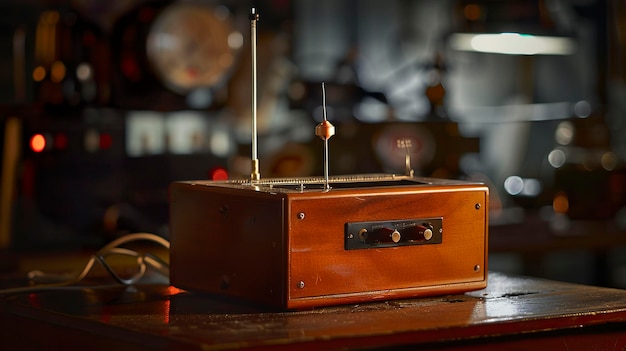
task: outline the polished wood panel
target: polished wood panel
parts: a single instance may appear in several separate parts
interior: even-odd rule
[[[324,197],[298,194],[289,199],[290,235],[289,239],[290,299],[297,306],[316,303],[326,298],[340,300],[344,303],[465,291],[484,287],[486,280],[486,212],[483,207],[486,201],[486,193],[481,188],[464,187],[416,188],[411,189],[359,192],[353,190],[347,193],[329,194]],[[346,222],[379,221],[394,219],[413,219],[443,217],[442,244],[437,244],[354,250],[344,250],[344,226]],[[298,213],[305,213],[305,218],[300,220],[296,218]],[[303,289],[298,286],[299,282],[305,282]]]
[[[135,287],[93,288],[48,291],[2,297],[0,312],[0,347],[7,350],[57,349],[124,350],[219,350],[242,349],[310,350],[357,349],[438,349],[483,350],[488,349],[617,350],[626,348],[626,291],[504,275],[491,272],[487,289],[460,294],[321,308],[296,312],[281,312],[198,293],[186,292],[164,285],[140,285]]]
[[[286,309],[304,309],[321,306],[461,292],[483,288],[486,284],[487,258],[488,188],[481,184],[433,179],[433,183],[408,181],[409,185],[337,188],[330,191],[301,191],[248,187],[233,184],[208,182],[181,182],[172,184],[170,194],[171,266],[172,283],[181,288],[221,294]],[[437,244],[346,250],[344,245],[345,225],[350,222],[409,220],[434,217],[442,219],[442,243]]]
[[[170,235],[171,245],[170,252],[171,280],[173,284],[186,289],[217,293],[270,305],[280,305],[285,301],[286,251],[282,200],[278,197],[270,194],[258,192],[234,192],[226,188],[185,185],[179,187],[173,186],[170,195]]]

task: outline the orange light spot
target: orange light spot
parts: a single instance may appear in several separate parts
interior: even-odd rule
[[[45,137],[41,134],[36,134],[31,137],[30,142],[30,146],[33,152],[41,152],[45,149],[46,145],[46,141]]]
[[[174,286],[169,286],[167,289],[167,293],[171,296],[186,292],[187,291],[178,288]]]
[[[35,82],[40,82],[44,80],[46,76],[46,69],[40,65],[33,70],[32,77]]]
[[[569,201],[567,195],[563,193],[559,193],[554,197],[553,202],[553,209],[555,213],[563,214],[567,213],[567,212],[569,208]]]
[[[480,6],[476,4],[469,4],[464,7],[464,8],[463,12],[466,19],[471,21],[475,21],[481,18],[481,11],[482,13]]]
[[[56,61],[52,64],[51,69],[51,80],[54,82],[58,83],[62,81],[65,78],[66,74],[66,68],[62,61]]]

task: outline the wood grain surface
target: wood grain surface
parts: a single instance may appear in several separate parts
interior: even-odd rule
[[[491,272],[487,289],[464,294],[319,308],[296,312],[281,312],[221,299],[214,296],[187,292],[163,285],[144,285],[128,288],[117,288],[58,290],[2,297],[0,313],[0,344],[5,350],[35,349],[146,350],[153,349],[182,350],[276,349],[283,350],[378,349],[489,349],[620,350],[626,346],[626,291],[504,275]]]
[[[337,188],[328,192],[284,190],[276,187],[258,190],[235,184],[178,182],[170,188],[171,282],[182,289],[214,293],[287,309],[305,309],[322,306],[461,292],[483,288],[486,284],[488,240],[488,188],[482,184],[439,180],[438,183],[407,182],[411,185]],[[435,244],[347,250],[344,241],[346,223],[372,221],[416,220],[433,217],[442,218],[442,243]]]

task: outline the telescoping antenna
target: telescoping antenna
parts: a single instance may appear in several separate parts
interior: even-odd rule
[[[250,14],[251,28],[251,45],[252,67],[252,147],[252,155],[251,162],[252,160],[251,182],[260,180],[259,162],[257,148],[257,22],[259,18],[259,15],[254,7],[253,7]]]

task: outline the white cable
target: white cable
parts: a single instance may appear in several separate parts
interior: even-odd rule
[[[107,271],[119,284],[126,285],[132,285],[139,281],[144,275],[146,271],[146,264],[155,268],[161,273],[165,275],[169,272],[169,266],[156,256],[118,247],[133,241],[143,240],[157,243],[169,250],[171,244],[167,240],[157,235],[149,233],[133,233],[118,238],[109,243],[92,255],[80,273],[74,277],[57,283],[42,284],[25,287],[12,288],[0,290],[0,295],[11,294],[72,287],[84,279],[89,273],[96,262],[100,263]],[[128,279],[121,278],[108,264],[105,260],[106,257],[113,254],[118,254],[136,257],[139,271]],[[27,276],[31,281],[44,278],[49,279],[56,276],[44,273],[38,269],[28,272]]]

